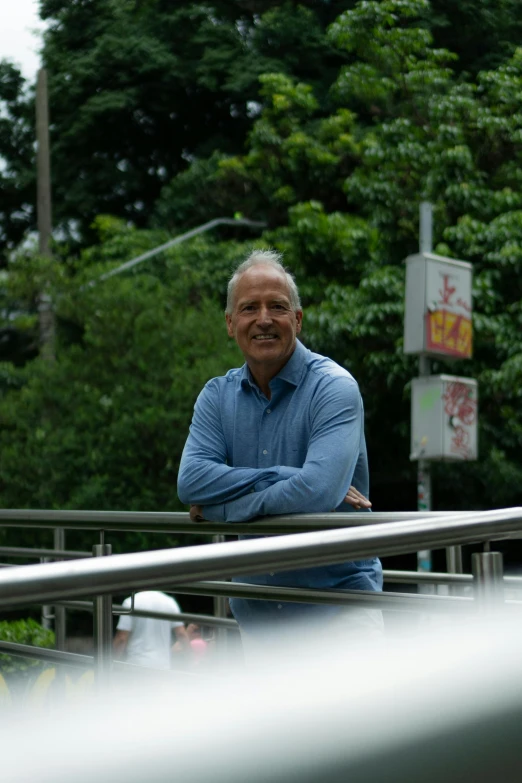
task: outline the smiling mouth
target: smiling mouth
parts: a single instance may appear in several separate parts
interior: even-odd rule
[[[277,335],[273,334],[268,334],[264,335],[254,335],[252,339],[253,339],[257,341],[266,341],[273,340],[277,339]]]

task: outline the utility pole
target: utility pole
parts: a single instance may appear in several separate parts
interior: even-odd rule
[[[431,466],[429,460],[419,459],[417,470],[417,508],[419,512],[428,512],[432,510],[431,493]],[[433,231],[433,210],[431,202],[421,202],[419,212],[419,253],[432,253]],[[417,553],[417,570],[421,572],[430,572],[432,568],[432,554],[430,550],[422,550]],[[426,355],[419,355],[419,377],[429,376],[431,371],[431,361]]]
[[[38,70],[36,97],[37,180],[37,222],[39,241],[39,253],[41,257],[51,258],[50,244],[52,229],[52,215],[49,128],[47,77],[46,68]],[[45,282],[37,297],[39,320],[39,339],[41,356],[48,361],[54,361],[55,321],[51,297],[49,291],[49,283]],[[65,649],[66,622],[65,607],[54,606],[55,648],[61,650]],[[65,532],[63,528],[56,528],[54,532],[54,549],[65,550]],[[47,616],[48,607],[43,607],[43,618]]]
[[[39,69],[37,78],[36,107],[37,172],[37,223],[39,239],[39,252],[42,257],[50,257],[50,243],[52,228],[51,190],[50,164],[49,123],[47,83],[47,74],[46,69]],[[44,285],[38,296],[39,330],[40,349],[42,357],[50,361],[54,360],[54,343],[55,329],[54,316],[48,283]]]

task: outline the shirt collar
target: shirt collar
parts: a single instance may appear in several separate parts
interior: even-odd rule
[[[271,384],[276,380],[280,379],[292,385],[297,386],[301,378],[304,364],[306,358],[307,350],[300,341],[296,338],[296,347],[290,358],[277,375],[272,379]],[[241,380],[241,384],[244,388],[247,386],[253,386],[257,387],[246,362],[242,367]]]

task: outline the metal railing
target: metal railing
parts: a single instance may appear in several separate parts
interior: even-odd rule
[[[275,538],[263,538],[162,550],[120,555],[92,560],[83,559],[60,563],[15,567],[0,572],[0,608],[13,608],[33,603],[51,602],[66,593],[71,597],[109,594],[129,589],[181,584],[187,579],[198,580],[277,570],[293,569],[339,562],[415,552],[419,549],[517,538],[522,535],[522,508],[515,508],[466,514],[461,513],[386,523],[369,524],[345,529],[333,529],[286,535]],[[295,523],[315,522],[316,515],[295,515]],[[248,529],[251,534],[263,531],[263,526],[253,522]],[[340,518],[354,515],[335,514]],[[60,526],[67,527],[67,523],[60,521]]]
[[[169,532],[214,533],[223,529],[227,534],[243,532],[267,537],[129,554],[85,558],[34,565],[14,566],[0,571],[0,608],[13,609],[34,604],[69,604],[76,599],[94,596],[94,619],[96,630],[95,660],[100,670],[107,674],[112,623],[112,594],[153,588],[174,589],[179,593],[321,603],[354,604],[392,609],[455,611],[469,610],[470,606],[490,607],[503,599],[498,585],[503,585],[501,558],[495,551],[474,555],[473,575],[450,574],[410,575],[410,579],[475,585],[475,597],[426,595],[339,590],[318,590],[261,586],[215,581],[246,573],[252,574],[413,552],[426,548],[456,547],[466,544],[503,540],[522,537],[522,507],[483,512],[431,513],[314,514],[272,518],[238,525],[193,524],[185,513],[0,510],[0,525],[97,530],[104,537],[106,531],[140,530]],[[407,582],[406,572],[391,572],[391,579]],[[110,554],[106,544],[99,544],[97,554]],[[60,549],[55,555],[67,558],[66,550]],[[295,534],[296,529],[309,531]]]
[[[456,516],[462,517],[475,517],[477,512],[430,512],[421,514],[417,512],[397,512],[297,514],[262,518],[252,522],[234,523],[192,522],[187,512],[136,512],[108,511],[0,509],[0,526],[39,528],[55,528],[115,532],[186,533],[201,535],[223,535],[250,534],[269,535],[296,532],[309,532],[318,530],[371,525],[419,519],[441,519]]]

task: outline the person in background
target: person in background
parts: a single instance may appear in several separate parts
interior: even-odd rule
[[[113,642],[114,657],[129,663],[149,668],[162,669],[171,669],[171,653],[173,646],[177,644],[176,650],[187,651],[189,647],[189,641],[183,622],[136,616],[132,614],[122,614],[119,618]],[[159,591],[142,591],[134,595],[134,610],[168,614],[179,614],[181,610],[175,599]],[[133,603],[130,596],[123,601],[123,608],[129,612]]]
[[[214,644],[214,638],[204,640],[200,624],[195,623],[189,623],[186,628],[191,654],[190,658],[192,667],[198,667],[207,662],[212,655]]]

